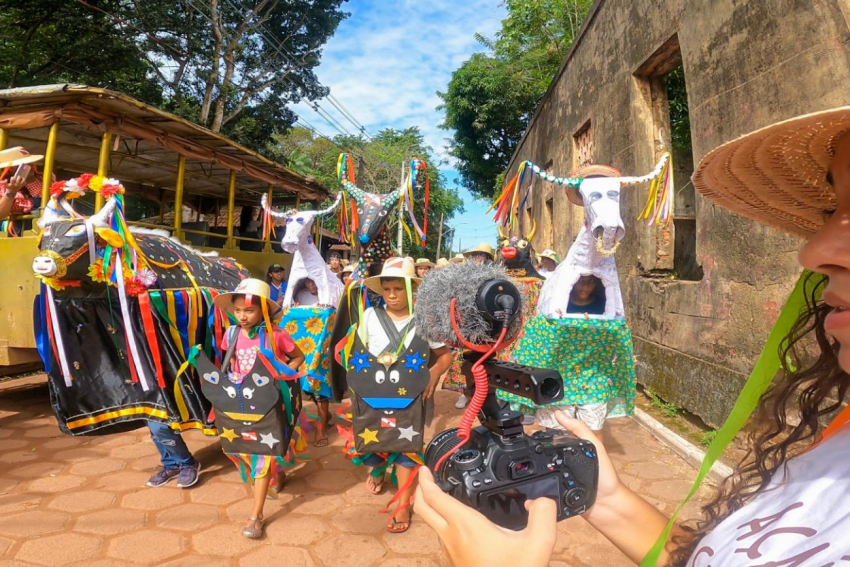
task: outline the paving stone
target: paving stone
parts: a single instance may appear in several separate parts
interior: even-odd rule
[[[439,563],[431,559],[418,557],[396,557],[380,563],[379,567],[438,567],[443,565],[447,565],[447,563],[441,561]]]
[[[243,527],[247,522],[247,518],[245,522],[221,525],[212,528],[192,536],[192,549],[196,552],[228,557],[234,557],[245,553],[261,544],[260,540],[252,540],[244,537],[241,533]]]
[[[141,511],[115,508],[113,509],[103,510],[84,515],[79,517],[74,525],[74,530],[80,532],[104,535],[112,535],[126,532],[140,528],[145,524],[145,513]]]
[[[184,491],[175,485],[155,488],[146,487],[124,496],[121,502],[122,507],[143,510],[161,510],[180,503],[184,502]]]
[[[74,533],[67,533],[38,538],[25,541],[15,556],[16,559],[44,565],[65,565],[73,562],[86,560],[96,555],[102,544],[101,540],[96,537]]]
[[[127,561],[147,565],[156,565],[165,559],[180,554],[183,550],[182,536],[171,532],[159,530],[142,530],[115,537],[110,542],[107,552],[108,556]]]
[[[118,473],[108,475],[98,479],[95,482],[97,488],[101,488],[109,491],[120,492],[131,490],[137,490],[141,487],[145,487],[148,480],[152,474],[128,471],[123,471]]]
[[[367,504],[382,509],[388,504],[394,493],[390,489],[391,484],[386,480],[382,493],[378,495],[371,494],[365,487],[366,475],[363,475],[359,482],[345,491],[344,496],[351,504]]]
[[[25,439],[2,439],[0,442],[0,451],[4,452],[25,447],[31,444],[31,442]]]
[[[56,512],[50,512],[37,510],[1,517],[0,520],[0,533],[15,538],[25,538],[57,531],[63,528],[69,519],[67,514]]]
[[[110,458],[98,457],[99,458],[76,463],[69,469],[72,474],[87,476],[100,476],[124,469],[126,465],[125,461]]]
[[[40,448],[52,450],[62,450],[80,446],[80,445],[84,444],[80,437],[62,436],[62,437],[45,442],[40,445]]]
[[[5,474],[18,478],[29,479],[39,478],[57,473],[63,468],[62,464],[51,462],[42,461],[35,463],[26,465],[7,470]]]
[[[202,486],[192,489],[190,496],[193,502],[216,505],[227,505],[238,500],[248,497],[251,493],[244,484],[235,485],[230,483],[212,482],[207,482]]]
[[[218,557],[190,554],[160,564],[158,567],[230,567],[232,564],[230,560],[224,558]],[[279,567],[286,567],[284,564]]]
[[[328,536],[332,531],[331,527],[323,520],[316,517],[291,514],[271,519],[271,515],[266,515],[270,520],[266,526],[267,538],[276,545],[308,546]]]
[[[350,462],[342,455],[335,451],[333,454],[322,457],[319,461],[325,470],[334,470],[351,471],[357,467]]]
[[[296,493],[295,499],[289,506],[292,511],[301,514],[319,515],[323,516],[338,510],[340,501],[338,495],[309,493]]]
[[[75,463],[83,461],[89,461],[103,458],[106,453],[87,447],[78,447],[71,449],[57,452],[53,454],[53,458],[55,461],[64,463],[71,462]]]
[[[314,550],[317,556],[327,566],[345,565],[347,567],[369,567],[375,565],[386,555],[386,551],[375,537],[361,535],[340,535],[328,539],[315,546]]]
[[[48,476],[31,481],[28,485],[28,491],[35,493],[52,493],[61,492],[77,488],[86,482],[86,478],[65,474],[61,474],[56,476]]]
[[[262,565],[270,566],[275,565],[290,567],[312,567],[316,565],[306,550],[293,547],[264,546],[254,551],[253,551],[240,559],[239,565],[245,567],[254,567]]]
[[[227,507],[226,514],[230,521],[238,523],[242,522],[246,522],[251,515],[253,507],[253,499],[246,498]],[[277,499],[267,499],[264,506],[264,516],[275,521],[279,514],[293,499],[292,495],[283,494]]]
[[[0,557],[4,556],[8,550],[16,541],[6,538],[0,537]]]
[[[157,454],[135,459],[130,465],[131,469],[140,471],[151,472],[158,470],[161,466],[161,459],[159,454]],[[126,461],[122,461],[126,466]]]
[[[28,438],[56,438],[63,437],[63,435],[56,424],[55,421],[49,425],[35,427],[39,420],[27,420],[31,427],[24,432],[24,436]]]
[[[654,480],[676,478],[677,474],[676,467],[672,466],[668,463],[662,462],[639,462],[623,465],[622,471],[641,479]]]
[[[421,518],[417,518],[414,513],[412,522],[408,531],[402,534],[392,534],[388,532],[384,532],[382,536],[385,545],[393,552],[401,554],[420,555],[430,555],[439,554],[441,550],[441,544],[437,535]]]
[[[357,477],[351,472],[325,470],[321,470],[306,476],[306,482],[314,491],[327,492],[334,491],[352,486],[358,483]]]
[[[389,514],[384,514],[380,513],[381,508],[372,505],[349,506],[331,515],[333,525],[338,528],[341,532],[356,534],[376,534],[385,529],[389,519]]]
[[[196,531],[215,523],[219,518],[218,510],[214,507],[200,504],[184,504],[161,512],[157,514],[156,521],[157,526],[166,529],[174,529],[188,531]]]
[[[0,477],[0,495],[10,494],[13,490],[19,483],[18,481],[12,479]]]
[[[141,443],[136,443],[115,448],[110,451],[110,455],[115,458],[124,459],[133,459],[157,454],[158,452],[152,441]]]
[[[0,498],[0,513],[5,515],[23,511],[38,507],[42,499],[40,496],[36,496],[31,494],[22,493],[20,494],[5,495]]]
[[[116,500],[116,495],[112,493],[101,491],[80,491],[61,495],[54,498],[47,507],[54,509],[74,513],[87,512],[108,507]]]
[[[40,457],[33,449],[26,449],[24,450],[11,451],[0,454],[0,462],[6,463],[10,465],[18,465],[35,461]]]
[[[644,493],[659,498],[666,501],[679,502],[686,496],[693,484],[691,481],[679,480],[667,480],[663,481],[657,481],[652,483],[646,488]]]

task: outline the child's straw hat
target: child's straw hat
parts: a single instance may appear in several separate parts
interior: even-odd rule
[[[408,258],[396,258],[386,260],[379,275],[366,278],[363,282],[365,286],[379,294],[382,293],[381,282],[381,278],[399,278],[409,280],[414,287],[422,280],[416,277],[414,263]]]
[[[282,310],[280,306],[270,298],[271,292],[269,284],[264,281],[252,278],[248,278],[241,281],[234,291],[220,294],[214,300],[214,306],[228,313],[232,314],[234,309],[233,302],[234,296],[241,295],[259,297],[266,304],[270,318],[273,320],[277,318],[282,314]]]

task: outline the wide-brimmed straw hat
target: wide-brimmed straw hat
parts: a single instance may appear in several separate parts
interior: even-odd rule
[[[436,268],[441,268],[450,265],[450,264],[449,260],[443,257],[442,257],[437,260],[436,264]]]
[[[466,261],[466,258],[463,253],[457,253],[450,261],[450,263],[462,263]]]
[[[427,266],[432,268],[436,267],[436,264],[435,264],[428,259],[426,258],[418,258],[415,262],[415,266],[416,268],[424,266]]]
[[[351,273],[354,271],[355,267],[354,265],[349,264],[342,269],[342,273]]]
[[[835,191],[826,180],[837,140],[850,130],[850,105],[829,110],[803,115],[768,126],[721,145],[707,154],[699,164],[693,177],[694,187],[715,203],[741,215],[801,237],[810,237],[824,224],[827,212],[835,208]]]
[[[43,155],[30,154],[25,148],[19,146],[10,148],[0,151],[0,168],[21,165],[35,162],[43,159]]]
[[[386,260],[379,275],[366,278],[363,282],[365,286],[379,294],[382,292],[381,283],[381,278],[400,278],[409,280],[414,286],[422,280],[416,276],[414,262],[409,258],[399,258],[397,257]]]
[[[269,315],[272,320],[277,319],[282,313],[282,308],[270,298],[271,292],[269,284],[262,280],[249,278],[241,281],[234,291],[220,294],[214,300],[214,306],[228,313],[233,313],[234,308],[233,303],[233,297],[237,295],[242,295],[258,297],[266,303]]]
[[[495,254],[492,246],[486,243],[481,243],[476,246],[472,248],[468,249],[463,252],[463,256],[466,257],[473,254],[479,253],[483,253],[489,256],[491,260],[495,260]]]
[[[556,263],[560,263],[561,261],[559,256],[553,249],[547,249],[537,255],[540,258],[547,258],[552,260]]]

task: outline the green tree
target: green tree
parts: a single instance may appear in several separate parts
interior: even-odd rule
[[[442,99],[446,117],[442,127],[454,131],[450,146],[450,154],[457,159],[461,182],[474,195],[490,199],[500,188],[501,175],[506,168],[540,99],[547,89],[574,40],[591,4],[591,0],[506,0],[508,14],[494,40],[476,36],[488,52],[474,55],[455,71],[445,93],[438,93]]]
[[[404,252],[417,256],[438,257],[437,248],[440,214],[447,221],[463,211],[463,204],[455,189],[447,187],[445,176],[440,172],[438,159],[434,158],[432,149],[425,144],[423,136],[416,126],[399,130],[388,128],[377,133],[369,140],[351,136],[338,136],[331,140],[318,136],[306,128],[295,127],[283,135],[275,135],[266,152],[302,173],[310,174],[324,182],[330,188],[338,186],[336,170],[337,158],[343,149],[352,153],[357,161],[363,160],[362,174],[357,179],[358,186],[371,192],[382,194],[397,188],[400,184],[402,164],[408,167],[412,158],[422,159],[426,163],[430,188],[429,211],[429,222],[425,249],[420,248],[418,240],[414,242],[404,233]],[[416,190],[414,202],[414,213],[419,222],[423,218],[424,198],[424,182]],[[390,229],[395,236],[398,224],[397,216],[387,221]],[[335,223],[329,219],[325,226],[336,228]],[[333,200],[328,200],[323,206],[329,205]]]

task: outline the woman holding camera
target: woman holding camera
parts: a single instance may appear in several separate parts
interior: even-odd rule
[[[704,158],[694,176],[694,185],[709,198],[737,213],[809,240],[798,256],[803,267],[825,278],[811,277],[806,284],[807,306],[782,345],[783,377],[762,397],[750,436],[751,450],[705,509],[702,521],[676,526],[658,564],[695,566],[794,565],[838,565],[850,558],[850,516],[842,504],[850,494],[850,426],[850,411],[842,411],[826,429],[821,423],[843,406],[850,383],[850,123],[850,107],[843,107],[774,124],[717,148]],[[529,522],[525,530],[511,533],[490,523],[484,516],[440,492],[429,471],[422,469],[416,511],[437,531],[455,565],[547,565],[556,540],[556,508],[553,500],[540,499],[527,503]],[[661,534],[669,519],[622,483],[598,438],[581,422],[562,415],[557,418],[568,431],[597,445],[600,468],[597,501],[583,517],[637,564],[641,561]]]

